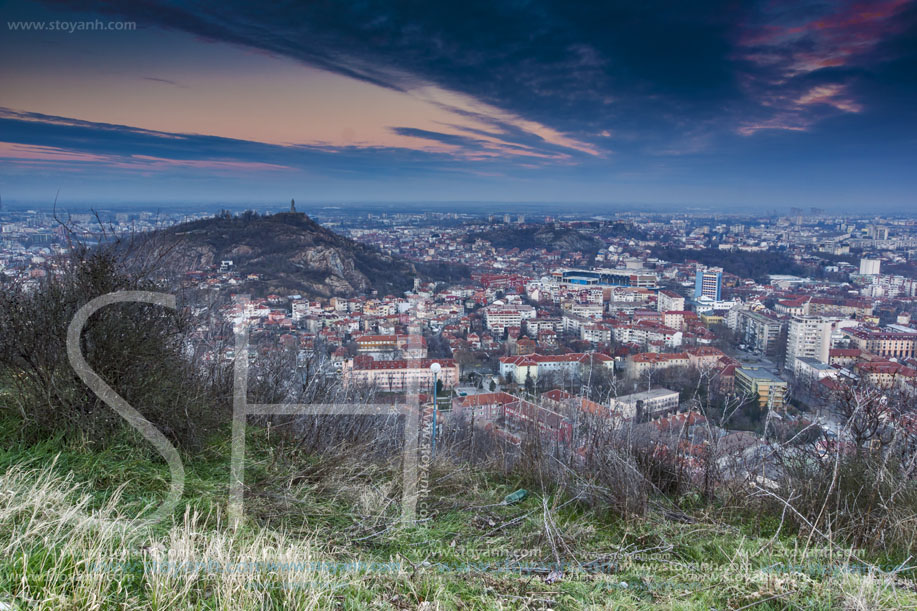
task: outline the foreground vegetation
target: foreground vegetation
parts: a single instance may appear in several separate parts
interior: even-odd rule
[[[357,452],[332,461],[280,446],[275,432],[256,427],[250,434],[246,520],[238,529],[230,528],[225,518],[229,471],[229,443],[219,434],[198,455],[186,457],[187,482],[182,507],[169,520],[149,529],[136,528],[134,518],[158,503],[168,486],[168,468],[127,431],[101,449],[85,441],[52,438],[35,444],[17,436],[17,421],[8,417],[3,420],[0,487],[0,604],[20,608],[211,608],[234,609],[295,608],[495,609],[510,608],[757,608],[914,608],[917,604],[912,570],[864,563],[858,551],[798,539],[773,520],[750,517],[724,522],[710,513],[678,514],[657,510],[636,521],[609,516],[529,480],[526,475],[503,475],[442,463],[434,465],[426,502],[432,518],[405,529],[399,521],[397,466],[362,460]],[[504,494],[526,486],[534,491],[519,504],[501,505]]]

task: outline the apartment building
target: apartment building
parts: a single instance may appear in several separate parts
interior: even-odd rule
[[[512,379],[518,384],[524,384],[527,378],[537,382],[538,377],[547,374],[555,374],[570,376],[587,374],[591,367],[601,367],[611,371],[614,366],[614,359],[604,354],[598,353],[568,353],[561,355],[545,355],[535,354],[500,358],[499,373],[506,380]]]
[[[670,290],[660,290],[657,296],[657,311],[661,312],[674,311],[683,311],[685,308],[685,298]]]
[[[534,336],[544,330],[549,330],[555,332],[559,332],[563,330],[563,320],[560,318],[554,318],[536,317],[525,320],[525,329],[528,334]]]
[[[881,260],[875,259],[861,258],[860,260],[859,271],[860,275],[878,275],[880,272]]]
[[[650,419],[677,410],[679,403],[679,392],[663,388],[659,388],[614,398],[610,401],[612,409],[620,418],[631,419],[638,417],[642,419]]]
[[[826,378],[837,378],[839,374],[839,369],[828,364],[811,357],[796,357],[793,372],[797,382],[803,381],[816,382]]]
[[[787,389],[786,382],[766,369],[746,366],[735,370],[735,389],[738,395],[746,395],[757,399],[759,407],[765,407],[769,405],[774,408],[783,408]]]
[[[917,370],[898,363],[887,361],[868,361],[855,364],[855,370],[872,385],[883,388],[891,388],[900,384],[903,388],[905,382],[913,382],[917,377]]]
[[[833,366],[849,368],[856,364],[860,356],[863,352],[856,348],[834,348],[829,351],[829,357],[828,364]]]
[[[604,309],[601,303],[596,304],[592,303],[580,304],[582,303],[574,303],[569,305],[569,312],[574,315],[595,320],[603,319]]]
[[[419,336],[413,342],[408,335],[385,334],[387,335],[365,335],[354,337],[353,341],[357,344],[358,354],[367,354],[378,359],[391,358],[395,356],[402,356],[406,358],[427,358],[427,343],[425,338]]]
[[[526,305],[506,305],[497,303],[485,309],[485,323],[488,329],[494,332],[502,334],[507,327],[516,327],[521,328],[523,321],[536,318],[536,311],[534,307]]]
[[[832,333],[835,321],[829,318],[814,316],[794,316],[788,321],[786,355],[784,366],[787,370],[795,371],[797,358],[813,358],[822,363],[828,363]]]
[[[681,310],[668,310],[663,312],[663,318],[662,322],[665,326],[673,329],[677,331],[685,331],[690,323],[698,321],[698,315],[693,312]]]
[[[610,342],[613,336],[612,328],[608,325],[596,323],[598,324],[584,325],[580,327],[580,334],[581,339],[594,343],[606,343]]]
[[[351,359],[345,360],[342,364],[342,375],[345,384],[373,386],[385,392],[426,391],[432,389],[434,374],[429,367],[435,362],[442,366],[437,377],[444,388],[451,388],[459,383],[459,367],[453,359],[415,359],[377,360],[368,355],[359,355]]]
[[[504,407],[508,404],[519,400],[518,397],[505,392],[492,392],[453,398],[452,406],[456,415],[466,412],[472,417],[486,421],[493,421],[504,415]]]
[[[722,366],[721,359],[726,357],[725,353],[717,348],[710,346],[695,346],[684,351],[688,359],[689,366],[698,369],[706,370],[712,368]]]
[[[627,361],[626,370],[629,376],[633,378],[638,378],[651,371],[662,370],[677,367],[688,367],[690,363],[687,353],[656,353],[648,352],[631,355]]]
[[[844,334],[850,338],[852,344],[859,349],[882,357],[903,359],[915,356],[915,347],[917,347],[917,330],[898,325],[890,325],[884,328],[860,326],[844,329]]]
[[[648,321],[641,321],[636,324],[613,324],[613,338],[620,343],[630,343],[645,347],[652,345],[662,345],[669,348],[676,348],[682,345],[683,333],[661,324]]]
[[[736,318],[736,332],[749,349],[757,351],[763,354],[772,356],[776,354],[778,341],[781,333],[785,328],[786,322],[771,314],[748,310],[738,310]]]
[[[812,297],[808,303],[808,310],[805,314],[816,315],[830,315],[843,317],[847,318],[854,317],[860,318],[872,315],[874,310],[872,302],[868,300],[841,299],[837,299],[818,297]]]

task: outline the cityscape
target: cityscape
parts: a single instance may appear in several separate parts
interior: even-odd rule
[[[524,420],[494,421],[505,405],[526,405],[556,417],[555,427],[572,426],[572,420],[550,408],[557,401],[583,400],[580,409],[600,410],[612,419],[634,421],[638,402],[642,419],[664,432],[671,418],[703,419],[686,398],[702,373],[716,379],[717,393],[762,407],[758,421],[740,419],[715,434],[743,439],[732,446],[738,453],[755,452],[766,462],[763,418],[767,413],[791,428],[816,423],[844,443],[843,423],[824,404],[838,384],[862,384],[900,392],[912,402],[917,396],[917,328],[910,322],[917,313],[917,218],[856,218],[804,212],[773,218],[731,216],[622,214],[609,218],[569,215],[562,219],[521,214],[401,213],[350,214],[318,208],[315,215],[323,224],[361,243],[418,262],[466,265],[469,277],[454,283],[416,281],[404,294],[354,296],[315,300],[299,294],[252,294],[232,258],[184,271],[180,281],[185,288],[217,295],[218,310],[200,318],[199,336],[209,335],[213,315],[247,327],[265,348],[294,347],[300,363],[311,358],[344,383],[373,386],[397,399],[412,387],[428,391],[433,385],[432,361],[441,364],[440,391],[450,395],[446,410],[472,408],[483,415],[478,421],[520,444]],[[1,268],[6,278],[37,284],[74,235],[95,239],[101,226],[115,232],[151,232],[209,215],[145,211],[67,214],[68,231],[58,215],[31,210],[3,213]],[[591,250],[570,250],[565,244],[537,244],[529,235],[548,229],[575,233]],[[203,352],[206,360],[232,360],[232,345],[221,353]],[[588,378],[620,380],[611,394]],[[409,348],[409,333],[418,326],[424,341]],[[898,423],[911,435],[915,422],[905,417]],[[701,436],[710,431],[695,423]],[[763,465],[748,464],[751,474]]]
[[[0,6],[0,473],[0,611],[27,609],[456,609],[917,609],[917,58],[917,0],[709,3],[585,1],[254,3],[177,1],[19,0]]]

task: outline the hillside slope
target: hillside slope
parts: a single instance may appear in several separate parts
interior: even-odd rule
[[[223,260],[231,260],[246,289],[256,294],[279,293],[284,294],[297,293],[310,297],[348,297],[367,294],[375,289],[381,297],[388,294],[400,295],[403,291],[412,289],[414,277],[432,280],[450,279],[441,276],[463,277],[463,270],[419,266],[401,257],[391,255],[337,234],[321,226],[304,213],[283,213],[263,216],[251,213],[238,216],[223,215],[181,224],[151,234],[147,239],[167,253],[166,261],[175,269],[205,269],[218,264]],[[258,275],[258,280],[247,278],[251,275]]]

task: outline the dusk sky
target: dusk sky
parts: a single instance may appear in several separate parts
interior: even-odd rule
[[[862,2],[576,2],[566,1],[358,2],[88,2],[0,3],[0,193],[5,201],[49,203],[59,189],[62,203],[228,202],[233,203],[387,201],[514,201],[711,206],[723,210],[816,206],[832,210],[917,211],[917,0]],[[51,22],[135,22],[134,30],[49,31]]]

